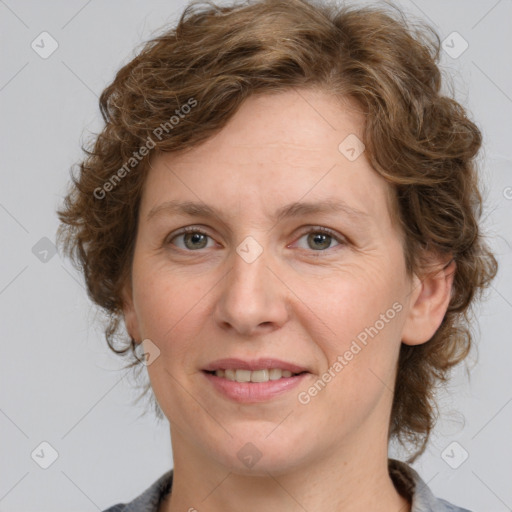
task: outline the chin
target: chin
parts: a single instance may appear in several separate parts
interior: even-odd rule
[[[270,475],[275,476],[285,475],[296,469],[301,463],[293,457],[290,457],[290,454],[283,454],[282,456],[270,455],[268,454],[263,456],[252,466],[247,465],[239,460],[235,454],[234,458],[230,457],[232,465],[226,465],[227,469],[233,473],[244,476],[267,477]]]
[[[306,455],[297,451],[309,444],[303,442],[304,437],[293,438],[284,431],[279,436],[276,431],[268,437],[268,428],[264,435],[248,434],[244,436],[237,436],[224,446],[225,451],[221,451],[223,446],[217,445],[216,457],[219,463],[234,473],[242,475],[259,476],[268,476],[269,473],[276,476],[290,472],[303,463],[305,464]]]

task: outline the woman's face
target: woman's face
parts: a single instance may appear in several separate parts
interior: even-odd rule
[[[387,450],[387,434],[398,355],[420,287],[406,275],[400,232],[391,221],[388,184],[371,168],[355,137],[362,138],[362,118],[352,103],[344,104],[325,94],[311,90],[250,97],[220,133],[186,154],[158,154],[148,175],[143,193],[132,271],[132,289],[124,311],[130,335],[144,342],[151,356],[147,368],[156,400],[170,421],[175,459],[191,453],[208,463],[240,472],[286,471],[316,460],[363,451]]]

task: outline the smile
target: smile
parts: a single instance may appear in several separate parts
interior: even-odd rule
[[[235,381],[241,383],[246,383],[250,382],[255,383],[259,383],[278,380],[283,378],[287,378],[300,374],[298,373],[294,373],[288,370],[284,370],[279,368],[271,368],[267,369],[255,370],[254,371],[243,369],[220,369],[210,373],[218,377],[226,379],[230,381]]]
[[[220,374],[224,371],[224,376],[216,376],[217,371],[213,372],[202,371],[215,394],[220,397],[238,403],[243,403],[248,404],[253,403],[270,402],[279,397],[285,397],[287,392],[291,391],[299,385],[303,380],[311,375],[309,372],[287,375],[292,372],[280,370],[281,376],[277,378],[278,373],[275,368],[273,372],[274,380],[270,379],[270,370],[249,371],[245,370],[241,377],[241,381],[227,379],[224,370],[219,370]],[[247,371],[251,379],[266,379],[261,381],[247,380]],[[295,399],[295,393],[292,398]]]

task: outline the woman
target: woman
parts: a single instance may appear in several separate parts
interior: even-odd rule
[[[481,202],[474,159],[481,144],[481,134],[458,103],[440,93],[439,40],[427,28],[413,30],[399,17],[378,9],[334,7],[300,0],[262,0],[225,7],[193,4],[184,11],[177,27],[149,42],[139,55],[121,69],[99,99],[105,125],[83,163],[61,211],[61,242],[84,272],[90,296],[111,316],[106,336],[112,350],[133,356],[133,366],[146,367],[157,406],[169,420],[175,467],[129,504],[112,506],[109,511],[345,510],[419,511],[466,511],[434,496],[423,480],[407,463],[387,458],[392,438],[413,447],[408,464],[423,453],[436,418],[433,388],[469,353],[471,338],[467,317],[468,309],[496,274],[497,262],[484,242],[478,224]],[[130,342],[120,347],[114,340],[125,332]]]

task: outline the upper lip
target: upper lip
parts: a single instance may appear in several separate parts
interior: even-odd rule
[[[263,357],[258,359],[249,360],[245,360],[234,358],[230,358],[220,359],[212,362],[202,369],[205,371],[212,371],[230,369],[243,369],[252,371],[277,368],[277,369],[288,370],[294,373],[309,372],[306,368],[300,366],[292,363],[272,358]]]

